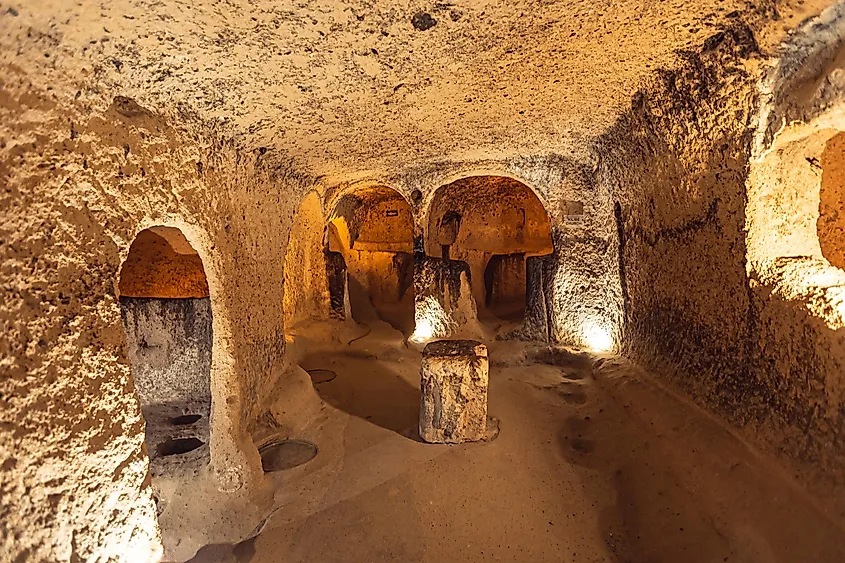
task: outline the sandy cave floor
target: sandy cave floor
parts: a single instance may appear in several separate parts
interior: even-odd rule
[[[337,377],[314,385],[322,400],[312,421],[289,436],[312,441],[320,449],[316,459],[293,469],[269,474],[275,491],[275,509],[258,536],[237,545],[207,545],[193,560],[199,562],[465,561],[598,562],[832,562],[845,560],[844,526],[827,517],[771,460],[755,452],[707,414],[654,384],[648,376],[618,357],[597,358],[584,353],[556,354],[553,365],[529,361],[537,347],[511,342],[490,342],[489,414],[499,427],[499,434],[489,442],[453,446],[421,444],[417,436],[420,351],[404,347],[398,334],[383,323],[361,340],[320,345],[301,337],[296,344],[308,349],[299,363],[305,370],[331,369]],[[318,380],[330,379],[326,372],[313,372]],[[349,333],[366,333],[361,325]]]

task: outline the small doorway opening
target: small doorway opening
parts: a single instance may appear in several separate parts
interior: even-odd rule
[[[345,268],[349,303],[352,318],[360,323],[376,318],[386,322],[407,336],[413,332],[414,324],[413,263],[413,223],[410,205],[401,194],[384,185],[357,189],[342,196],[330,216],[327,228],[328,253],[338,253],[337,266]]]
[[[208,463],[211,407],[210,375],[212,346],[212,314],[207,281],[201,258],[179,229],[164,226],[146,229],[138,234],[120,271],[119,286],[121,312],[132,372],[146,424],[146,439],[153,477],[169,473],[181,466]]]

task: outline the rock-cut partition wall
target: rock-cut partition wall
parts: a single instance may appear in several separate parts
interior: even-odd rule
[[[588,162],[555,154],[498,161],[456,162],[433,169],[424,168],[403,173],[398,181],[411,193],[417,188],[422,195],[416,209],[418,231],[416,268],[417,334],[452,334],[476,319],[486,300],[485,269],[493,258],[521,254],[518,284],[525,295],[521,325],[503,337],[580,346],[605,350],[615,349],[620,340],[622,303],[618,273],[617,236],[612,203],[606,187],[594,181]],[[504,204],[492,213],[485,212],[485,198],[496,192]],[[461,189],[479,193],[478,202]],[[464,334],[472,335],[480,328],[472,328]],[[448,259],[442,253],[448,249]]]
[[[69,87],[77,82],[57,67],[42,74],[9,67],[0,86],[0,134],[6,141],[0,173],[9,189],[0,196],[0,254],[10,276],[0,312],[4,330],[0,384],[0,417],[9,430],[0,432],[0,553],[11,560],[110,560],[131,553],[141,560],[161,556],[161,535],[189,528],[196,533],[165,538],[165,544],[178,545],[181,552],[164,554],[172,560],[189,558],[209,537],[238,542],[260,522],[260,457],[250,437],[251,429],[271,405],[273,389],[285,370],[282,283],[261,283],[264,279],[283,280],[284,246],[278,234],[290,230],[295,194],[304,193],[313,180],[296,172],[282,155],[236,148],[214,127],[191,115],[177,129],[171,117],[158,114],[129,98]],[[180,372],[209,372],[211,395],[221,398],[210,415],[207,447],[209,462],[189,482],[244,508],[237,523],[222,515],[186,514],[176,504],[156,507],[150,482],[144,422],[133,371],[142,375],[124,329],[119,295],[132,300],[131,293],[118,291],[119,272],[139,231],[154,225],[177,225],[200,256],[208,280],[207,296],[167,308],[138,302],[123,314],[136,340],[135,352],[151,352],[153,361],[174,359],[174,341],[194,355]],[[174,331],[152,345],[161,347],[146,351],[140,342],[149,331],[162,333],[149,320],[153,312]],[[209,323],[214,341],[210,356],[207,348]]]
[[[719,35],[701,53],[686,52],[678,70],[660,72],[651,83],[633,98],[631,107],[595,148],[601,158],[598,177],[614,197],[620,251],[619,268],[624,299],[625,327],[623,353],[654,369],[669,367],[674,379],[685,390],[708,401],[738,401],[746,378],[748,294],[745,266],[744,213],[744,185],[747,166],[754,78],[735,63],[754,54],[756,47],[750,29],[741,27]]]
[[[845,130],[845,5],[837,4],[802,24],[780,49],[778,60],[763,77],[759,89],[764,94],[759,104],[747,191],[748,264],[752,303],[751,326],[754,383],[761,405],[751,418],[765,441],[790,458],[801,479],[832,508],[835,517],[845,521],[845,321],[843,294],[845,274],[835,248],[842,235],[842,219],[837,207],[842,188],[841,175],[843,156],[840,133]]]
[[[613,195],[620,244],[619,267],[624,299],[625,323],[624,354],[667,378],[706,408],[726,418],[754,443],[785,458],[804,484],[817,491],[840,517],[845,516],[843,488],[842,408],[842,402],[816,385],[841,369],[845,355],[840,336],[828,340],[830,344],[817,347],[815,343],[830,338],[816,333],[818,322],[808,317],[806,303],[783,304],[776,285],[761,285],[751,246],[758,242],[745,236],[761,226],[749,212],[759,205],[768,210],[781,200],[769,198],[755,203],[747,184],[761,118],[774,117],[774,131],[792,119],[804,119],[800,114],[771,116],[771,100],[760,100],[760,92],[769,91],[745,62],[763,58],[751,29],[738,20],[733,27],[710,37],[698,52],[684,52],[678,70],[661,72],[633,98],[631,108],[595,147],[601,158],[599,179]],[[832,68],[818,61],[819,54],[787,46],[778,55],[784,57],[774,68],[796,70],[809,59],[820,67],[806,73],[803,92],[830,89],[832,82],[824,77]],[[828,31],[841,17],[834,7],[802,29],[840,45],[842,34]],[[807,222],[788,208],[777,220]],[[795,97],[786,92],[779,98],[793,104]],[[833,61],[836,49],[828,46],[827,51]],[[807,166],[806,158],[791,169]]]
[[[211,354],[212,314],[209,298],[194,298],[172,299],[121,297],[121,313],[134,377],[142,405],[155,404],[164,404],[183,397],[203,403],[210,403],[210,392],[208,378]],[[202,409],[206,412],[210,406],[206,404]]]
[[[160,460],[175,455],[173,448],[179,444],[193,445],[192,452],[208,443],[211,407],[210,375],[212,347],[212,314],[210,298],[145,298],[121,297],[120,304],[130,363],[146,424],[146,439],[154,477],[162,472]],[[201,458],[207,460],[208,452],[206,447]]]

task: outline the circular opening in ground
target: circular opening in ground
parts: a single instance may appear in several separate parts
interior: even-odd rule
[[[185,425],[190,425],[195,423],[202,418],[202,415],[196,414],[186,414],[184,415],[177,416],[171,419],[171,423],[178,426]]]
[[[336,372],[328,369],[312,369],[307,371],[311,377],[313,383],[316,384],[326,383],[334,380],[337,376]]]
[[[287,470],[304,464],[312,460],[317,455],[318,449],[313,443],[303,440],[297,440],[293,439],[272,443],[261,448],[260,453],[262,460],[262,465],[264,472],[273,472]]]
[[[157,449],[159,454],[162,456],[181,455],[193,451],[205,444],[204,442],[194,437],[184,438],[170,439],[160,444]]]

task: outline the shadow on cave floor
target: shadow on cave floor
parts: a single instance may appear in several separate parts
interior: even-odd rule
[[[490,362],[489,414],[500,421],[500,434],[491,442],[448,446],[427,444],[404,437],[417,424],[419,354],[406,349],[393,357],[376,335],[344,349],[308,354],[300,363],[306,369],[332,370],[311,373],[322,400],[338,408],[326,407],[297,434],[319,446],[318,456],[304,466],[274,474],[274,511],[258,536],[247,544],[211,547],[204,553],[226,563],[339,563],[348,561],[407,562],[464,561],[666,563],[845,561],[842,525],[824,516],[772,460],[756,453],[708,415],[655,385],[648,376],[617,357],[598,361],[584,353],[528,353],[515,365],[504,361]],[[512,350],[512,342],[492,343],[493,357]]]
[[[719,423],[684,400],[651,383],[643,373],[627,363],[611,360],[586,377],[572,373],[556,388],[566,403],[581,405],[558,426],[557,447],[567,463],[583,468],[584,475],[600,475],[609,494],[598,515],[598,524],[610,552],[621,562],[661,563],[731,561],[751,562],[796,561],[845,561],[845,544],[832,538],[841,534],[843,528],[821,514],[807,495],[788,479],[775,460],[758,454]]]
[[[407,373],[403,378],[402,366],[406,367],[395,354],[382,354],[382,358],[375,352],[350,347],[348,351],[308,353],[300,360],[300,366],[308,372],[320,397],[327,403],[349,414],[412,439],[418,440],[419,387],[410,383]]]
[[[405,339],[409,338],[413,334],[415,326],[413,297],[409,298],[399,303],[379,305],[377,309],[377,315],[380,320],[388,324],[394,329],[402,334]]]
[[[189,561],[192,563],[250,563],[256,553],[254,545],[256,538],[252,538],[236,544],[216,544],[208,545],[200,549],[194,557]]]
[[[478,321],[479,325],[485,333],[485,337],[482,340],[490,341],[498,339],[507,339],[507,335],[521,327],[524,320],[524,310],[520,310],[512,308],[506,310],[500,309],[492,309],[485,307],[480,307],[477,311]]]

